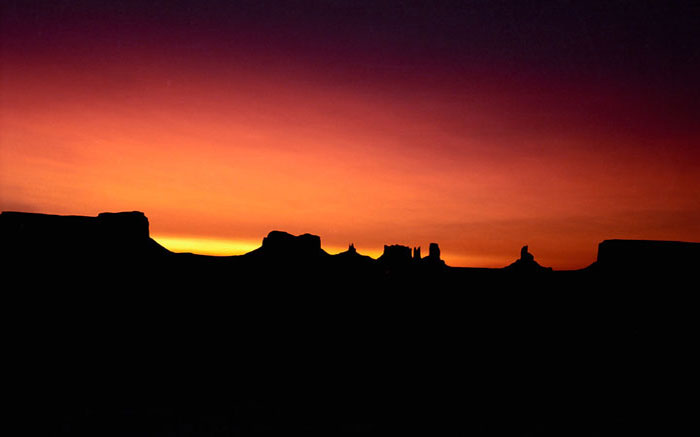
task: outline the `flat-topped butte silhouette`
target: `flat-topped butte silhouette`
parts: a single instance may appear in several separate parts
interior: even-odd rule
[[[3,239],[21,239],[25,241],[42,238],[57,239],[68,239],[73,238],[83,240],[104,238],[133,240],[149,238],[149,222],[144,213],[136,211],[111,213],[103,212],[96,217],[67,215],[54,215],[34,213],[4,211],[0,215],[0,234]]]
[[[700,243],[694,243],[673,241],[625,240],[614,239],[604,241],[599,244],[597,259],[595,265],[601,268],[614,270],[679,269],[693,269],[698,270],[699,266]]]
[[[293,257],[310,258],[320,257],[329,255],[321,247],[321,240],[319,236],[313,235],[308,233],[297,236],[281,231],[272,231],[263,239],[261,247],[250,252],[244,255],[250,257],[263,256],[277,258],[289,258]]]

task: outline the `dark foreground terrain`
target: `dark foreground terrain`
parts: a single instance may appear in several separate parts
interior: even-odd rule
[[[258,250],[243,256],[220,258],[171,253],[149,238],[147,217],[139,213],[101,214],[98,218],[2,213],[0,223],[6,343],[4,350],[11,419],[30,435],[124,436],[287,435],[346,435],[603,436],[695,434],[695,350],[697,346],[697,284],[700,244],[688,243],[610,240],[600,244],[597,263],[581,271],[559,272],[540,267],[524,247],[519,260],[505,269],[461,269],[444,266],[436,244],[424,259],[401,246],[387,246],[380,260],[363,257],[352,250],[335,256],[324,253],[318,237],[271,232]]]

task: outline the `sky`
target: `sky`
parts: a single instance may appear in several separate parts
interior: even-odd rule
[[[220,255],[245,253],[255,248],[270,230],[320,235],[324,249],[335,254],[354,242],[359,252],[378,257],[386,243],[425,247],[437,241],[449,266],[500,267],[512,262],[526,243],[540,264],[558,269],[581,269],[595,260],[598,242],[613,238],[700,241],[700,6],[697,2],[593,1],[276,1],[7,1],[0,5],[0,210],[89,215],[105,211],[143,211],[149,218],[152,237],[171,250]]]

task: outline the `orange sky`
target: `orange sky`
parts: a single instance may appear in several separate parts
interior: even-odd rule
[[[384,244],[423,245],[438,241],[448,265],[500,267],[512,263],[525,243],[541,264],[559,269],[582,268],[594,261],[598,242],[614,237],[700,241],[700,134],[662,97],[614,82],[577,80],[507,80],[477,73],[468,76],[444,68],[426,78],[420,74],[366,73],[328,67],[303,59],[280,59],[247,53],[214,60],[204,55],[183,59],[147,47],[135,51],[25,56],[7,49],[0,70],[0,209],[65,214],[96,214],[103,211],[141,210],[150,218],[152,237],[175,250],[217,254],[240,253],[253,249],[270,230],[318,234],[326,251],[339,252],[353,241],[360,252],[378,257]]]

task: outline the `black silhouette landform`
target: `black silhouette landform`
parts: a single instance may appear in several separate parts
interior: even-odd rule
[[[11,347],[5,350],[17,366],[7,374],[21,383],[14,400],[25,427],[33,434],[74,435],[430,435],[672,435],[692,408],[681,395],[694,371],[690,359],[696,339],[694,298],[700,254],[700,243],[608,239],[599,244],[597,261],[578,271],[559,271],[540,266],[524,245],[517,260],[501,269],[447,267],[435,242],[423,258],[420,249],[388,244],[378,260],[359,254],[352,243],[346,251],[332,256],[323,250],[319,236],[271,231],[256,250],[241,256],[219,257],[172,253],[150,238],[148,218],[141,212],[104,213],[91,217],[4,212],[0,216],[0,249]]]

